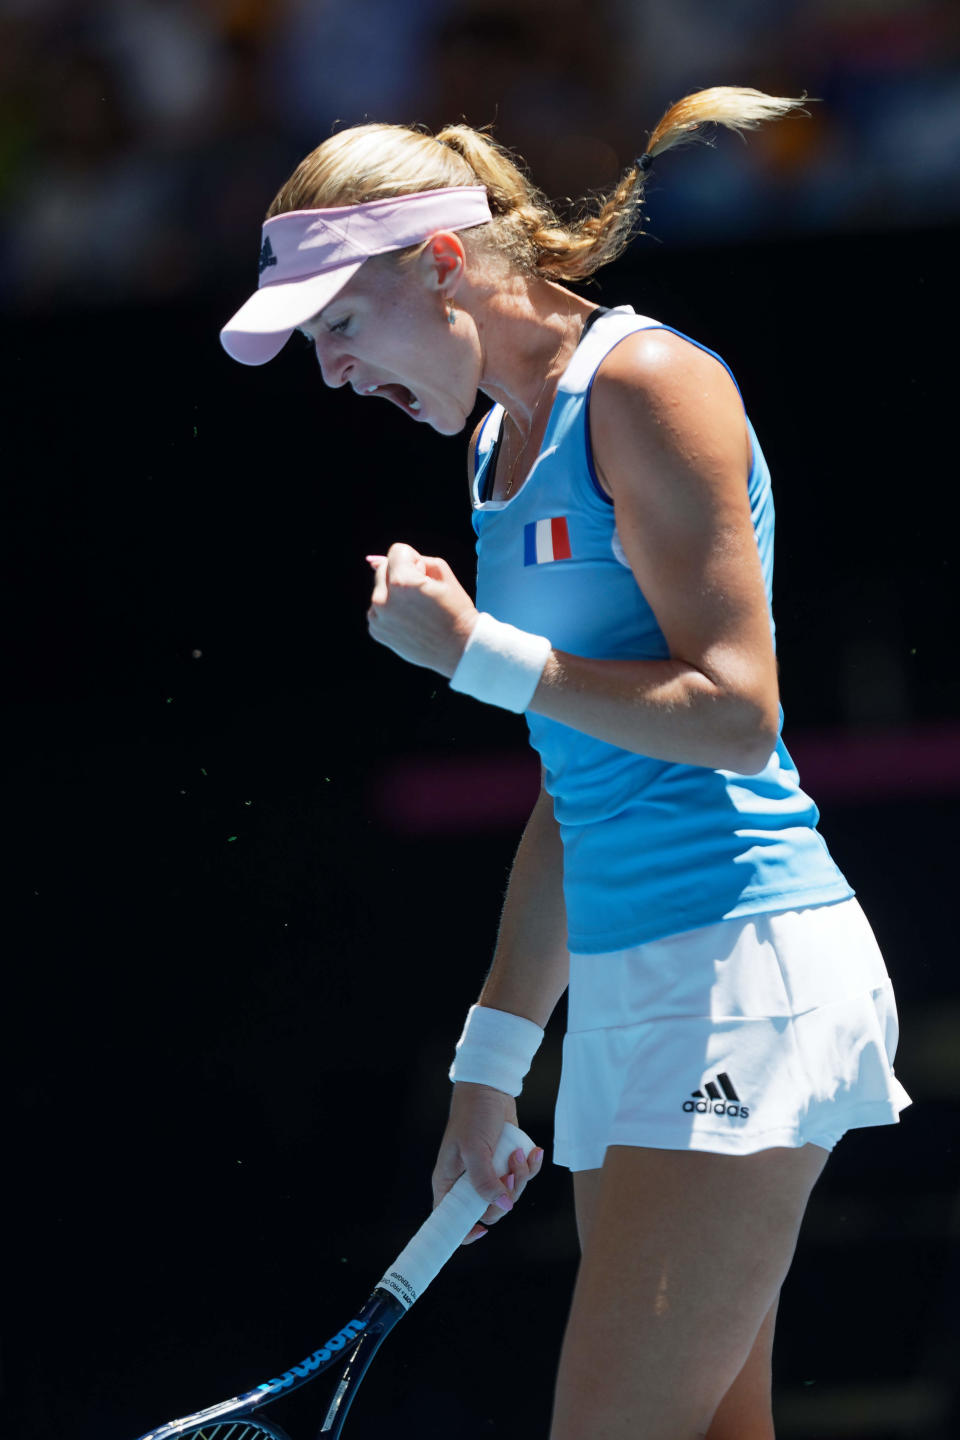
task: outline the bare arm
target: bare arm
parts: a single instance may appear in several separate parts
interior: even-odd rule
[[[552,798],[542,786],[512,864],[491,970],[481,990],[478,1004],[513,1013],[544,1027],[568,983],[569,959],[566,943],[566,918],[562,885],[563,866],[562,843],[554,815]],[[432,1177],[436,1204],[466,1169],[475,1187],[490,1198],[507,1194],[489,1160],[505,1120],[517,1121],[515,1098],[488,1086],[459,1082],[453,1088],[449,1118]],[[544,1153],[538,1149],[528,1161],[511,1160],[512,1191],[507,1198],[515,1200],[541,1167]],[[504,1210],[492,1204],[468,1238],[471,1242],[481,1237],[489,1226],[503,1217]],[[475,432],[468,451],[468,475],[472,485]]]
[[[617,528],[628,562],[666,640],[670,658],[659,660],[592,659],[553,649],[528,709],[626,750],[670,761],[753,774],[764,767],[777,741],[779,695],[766,597],[747,490],[749,447],[742,406],[730,377],[718,361],[676,336],[648,330],[625,338],[601,363],[593,389],[591,415],[593,450],[599,478],[613,500]],[[452,677],[476,622],[476,608],[444,560],[395,544],[380,565],[368,615],[372,635],[404,658]]]
[[[569,958],[566,946],[566,921],[562,890],[562,843],[554,816],[552,798],[542,789],[526,826],[511,871],[493,963],[478,1003],[516,1014],[544,1027],[568,982]],[[491,1199],[506,1192],[489,1160],[504,1123],[518,1120],[514,1096],[481,1084],[459,1082],[454,1085],[448,1124],[440,1147],[433,1177],[435,1204],[466,1169],[476,1189]],[[517,1199],[528,1180],[538,1175],[544,1155],[541,1148],[527,1161],[511,1160],[512,1188],[508,1198]],[[504,1209],[491,1205],[468,1238],[479,1239],[486,1227],[503,1218]]]
[[[551,798],[543,786],[543,769],[541,765],[541,790],[527,823],[511,869],[492,966],[478,999],[479,1004],[513,1013],[544,1027],[568,983],[569,959],[566,944],[566,920],[562,884],[563,864],[562,845]],[[474,430],[467,451],[468,490],[472,504],[475,449],[486,416]]]
[[[663,759],[748,772],[763,768],[777,740],[778,686],[764,587],[747,492],[749,449],[741,402],[727,373],[715,359],[670,333],[655,331],[631,336],[608,355],[598,371],[591,406],[592,441],[599,477],[613,500],[618,533],[637,581],[669,645],[670,659],[635,661],[595,660],[553,650],[529,709],[621,747]]]
[[[562,888],[562,842],[554,815],[552,798],[543,788],[529,818],[511,870],[492,966],[477,1003],[519,1015],[544,1027],[568,983],[569,961],[566,939],[566,918]]]

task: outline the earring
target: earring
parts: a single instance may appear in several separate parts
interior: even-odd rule
[[[454,326],[456,322],[456,313],[452,302],[450,302],[447,317],[449,325]]]

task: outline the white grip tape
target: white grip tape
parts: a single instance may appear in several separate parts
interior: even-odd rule
[[[489,1202],[481,1197],[464,1173],[416,1233],[378,1284],[377,1288],[388,1291],[409,1309],[455,1252],[488,1207]],[[493,1166],[498,1175],[507,1174],[510,1156],[518,1147],[528,1156],[534,1144],[519,1128],[507,1123],[493,1154]]]

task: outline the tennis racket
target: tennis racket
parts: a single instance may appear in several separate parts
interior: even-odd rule
[[[290,1440],[282,1429],[257,1413],[260,1409],[337,1366],[340,1372],[318,1434],[330,1440],[338,1438],[356,1391],[378,1347],[447,1262],[489,1205],[475,1190],[464,1173],[433,1211],[384,1275],[356,1316],[300,1363],[240,1395],[147,1432],[140,1440],[247,1440]],[[533,1142],[514,1126],[506,1124],[492,1158],[497,1175],[507,1173],[510,1155],[520,1147],[528,1156]]]

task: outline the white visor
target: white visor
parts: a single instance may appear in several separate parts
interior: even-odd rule
[[[473,186],[431,190],[348,207],[287,212],[267,220],[262,228],[259,287],[220,332],[221,343],[231,357],[247,365],[261,365],[276,355],[297,326],[305,323],[325,307],[371,256],[419,244],[441,230],[461,230],[488,222],[492,218],[485,187]]]

